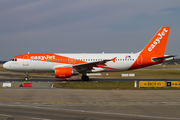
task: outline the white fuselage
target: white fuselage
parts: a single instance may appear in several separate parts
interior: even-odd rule
[[[120,71],[125,71],[129,69],[136,60],[139,55],[139,53],[133,54],[126,53],[122,54],[110,53],[112,54],[90,54],[92,53],[87,54],[83,53],[84,54],[55,54],[59,56],[63,56],[67,57],[67,59],[59,58],[57,59],[52,57],[51,59],[42,59],[42,57],[35,57],[38,59],[34,59],[32,56],[30,59],[23,59],[17,58],[17,61],[9,61],[4,64],[3,67],[7,69],[7,70],[23,72],[54,72],[54,69],[57,67],[72,67],[72,65],[76,65],[77,63],[77,61],[83,61],[87,63],[88,63],[105,60],[108,59],[108,60],[113,58],[116,57],[115,62],[111,61],[107,62],[104,66],[103,64],[104,67],[92,67],[95,69],[86,71],[90,73],[93,72],[102,72],[109,71],[107,72]]]
[[[54,72],[57,79],[58,78],[67,78],[77,74],[82,74],[82,80],[89,80],[88,75],[87,77],[86,73],[99,72],[107,72],[124,71],[136,69],[145,67],[156,64],[162,63],[166,59],[174,57],[174,55],[170,55],[166,56],[164,54],[169,33],[170,29],[170,27],[161,27],[160,29],[145,47],[142,51],[139,52],[134,54],[132,53],[124,53],[120,54],[116,53],[106,54],[105,53],[99,54],[95,54],[91,53],[87,54],[72,54],[42,53],[28,54],[24,54],[15,56],[9,61],[4,64],[3,67],[8,70],[14,71],[27,72],[25,73],[32,72]],[[29,76],[27,75],[26,79]]]

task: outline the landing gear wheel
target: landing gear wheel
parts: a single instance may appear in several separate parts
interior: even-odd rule
[[[27,71],[26,73],[26,77],[23,79],[26,81],[30,80],[29,79],[28,75],[29,77],[29,73]]]
[[[89,77],[84,75],[80,78],[85,81],[89,81]]]
[[[30,79],[27,77],[25,77],[24,80],[27,81]]]

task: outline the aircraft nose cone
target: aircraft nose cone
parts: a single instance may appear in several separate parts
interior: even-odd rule
[[[8,63],[4,63],[3,66],[4,69],[8,69]]]

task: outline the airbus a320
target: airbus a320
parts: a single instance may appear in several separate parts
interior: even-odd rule
[[[174,55],[164,55],[165,50],[169,32],[170,31],[170,27],[162,27],[155,35],[145,47],[142,51],[135,53],[108,53],[96,54],[92,53],[84,54],[85,53],[79,54],[74,54],[46,53],[31,53],[18,55],[13,57],[10,61],[6,62],[3,66],[6,70],[21,72],[26,72],[26,75],[25,80],[29,79],[28,73],[31,72],[54,72],[56,78],[68,78],[74,75],[81,74],[83,74],[82,75],[81,79],[86,81],[89,80],[87,73],[104,72],[112,72],[125,71],[132,70],[149,66],[156,64],[162,63],[164,60],[169,59],[174,57]]]

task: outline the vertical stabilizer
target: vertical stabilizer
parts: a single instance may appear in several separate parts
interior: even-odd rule
[[[147,45],[142,51],[141,53],[144,54],[146,54],[152,56],[156,57],[155,56],[159,57],[160,56],[164,56],[165,48],[166,48],[166,44],[167,42],[170,29],[170,27],[161,27],[161,28],[155,35]]]
[[[167,42],[170,29],[170,27],[162,27],[155,35],[142,51],[140,52],[138,57],[136,61],[134,63],[129,69],[130,70],[144,67],[156,64],[162,63],[163,61],[163,59],[159,59],[158,61],[154,61],[153,58],[164,57],[164,56],[166,45]]]

